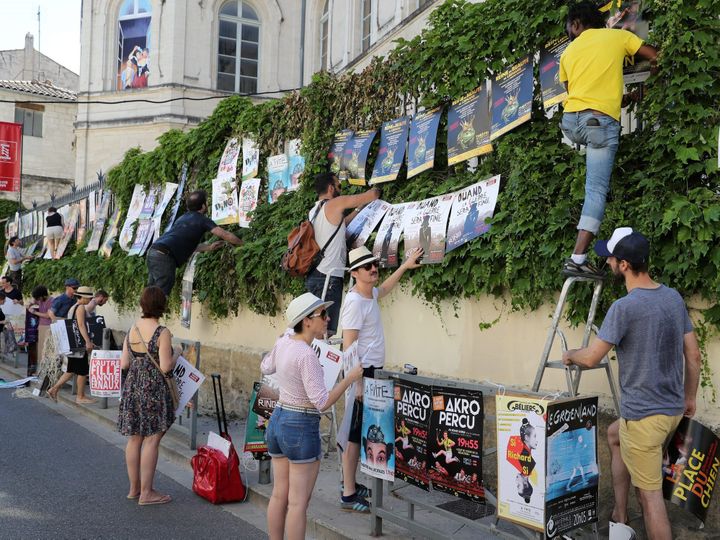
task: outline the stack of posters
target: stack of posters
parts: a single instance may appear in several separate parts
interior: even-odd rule
[[[437,132],[442,111],[441,106],[433,109],[421,112],[415,115],[410,127],[408,157],[408,170],[407,177],[410,178],[426,170],[433,168],[434,164],[436,142]]]
[[[269,158],[267,163],[268,175],[268,202],[272,204],[278,200],[278,198],[288,190],[290,185],[289,164],[288,159],[286,154],[278,154]]]
[[[555,105],[563,102],[567,97],[567,92],[564,85],[559,79],[559,67],[560,57],[570,43],[569,39],[565,36],[550,41],[541,48],[540,53],[540,64],[539,69],[543,106],[546,110]]]
[[[404,161],[407,143],[409,124],[409,120],[406,116],[391,121],[383,123],[381,131],[380,145],[370,181],[371,185],[395,180]]]
[[[448,158],[448,165],[453,165],[477,156],[483,155],[492,151],[492,147],[490,143],[491,121],[489,106],[489,99],[487,86],[483,85],[453,103],[448,112],[448,132],[447,136]]]
[[[500,176],[498,175],[468,187],[455,193],[450,214],[447,233],[446,253],[476,238],[489,230],[489,226],[485,221],[493,216],[499,192]]]
[[[533,71],[533,65],[529,56],[497,75],[492,82],[492,114],[491,141],[525,122],[530,121],[534,86]]]
[[[393,381],[364,378],[363,395],[363,417],[361,433],[361,470],[371,476],[394,482],[395,471],[394,398]]]
[[[404,213],[404,221],[403,228],[405,252],[406,254],[411,250],[418,247],[422,248],[424,252],[421,263],[425,264],[442,263],[445,252],[446,226],[454,197],[452,193],[416,202],[408,203]]]
[[[379,258],[380,268],[393,268],[399,266],[398,249],[399,240],[403,231],[404,213],[409,203],[393,204],[387,211],[376,236],[372,251],[374,256]]]
[[[367,184],[366,179],[366,166],[369,152],[378,130],[364,130],[356,132],[346,144],[344,148],[344,152],[342,161],[349,174],[348,180],[350,184],[363,186]]]
[[[346,229],[346,239],[347,245],[356,248],[362,246],[367,240],[387,211],[392,206],[384,201],[378,199],[366,205],[350,223]]]

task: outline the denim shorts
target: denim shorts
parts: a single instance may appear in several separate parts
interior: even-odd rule
[[[292,463],[311,463],[320,460],[322,454],[319,428],[320,416],[318,412],[297,412],[293,410],[282,409],[282,405],[278,404],[272,414],[266,432],[266,441],[269,455],[274,458],[286,458]]]

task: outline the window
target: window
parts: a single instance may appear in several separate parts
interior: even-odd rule
[[[324,5],[320,22],[320,43],[321,61],[320,66],[322,71],[328,69],[329,32],[329,2],[326,0]]]
[[[435,0],[416,0],[417,4],[416,10],[420,10],[423,9],[432,3]]]
[[[150,0],[125,0],[121,5],[118,18],[118,40],[117,81],[116,86],[117,90],[124,90],[148,87],[150,72],[150,53],[149,49],[150,37],[151,8]]]
[[[15,123],[22,124],[23,126],[23,135],[26,136],[42,137],[43,113],[44,108],[41,106],[36,106],[32,108],[27,107],[16,106],[15,111]]]
[[[258,16],[255,11],[247,2],[239,0],[233,0],[221,5],[219,21],[218,64],[217,89],[246,94],[252,94],[257,92],[258,84],[258,70],[260,25]]]
[[[362,38],[361,43],[363,52],[369,49],[371,44],[371,31],[372,7],[372,0],[362,0],[361,22],[362,34],[361,33]]]

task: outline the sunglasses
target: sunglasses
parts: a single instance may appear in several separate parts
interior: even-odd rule
[[[379,268],[379,264],[378,261],[371,261],[373,262],[366,263],[366,264],[359,267],[367,271],[371,271],[372,267]]]
[[[313,314],[308,316],[310,319],[319,317],[320,318],[324,319],[328,317],[328,314],[326,309],[324,309],[318,314]]]

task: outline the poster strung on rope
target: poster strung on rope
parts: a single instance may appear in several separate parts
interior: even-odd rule
[[[104,258],[109,258],[110,256],[118,234],[119,221],[120,217],[120,207],[116,207],[108,222],[106,234],[100,247],[100,253]]]
[[[330,165],[330,170],[341,180],[347,180],[349,176],[349,172],[344,168],[343,161],[344,151],[346,146],[353,136],[354,132],[348,129],[344,129],[336,134],[332,144],[330,152],[328,154],[328,158]]]
[[[442,110],[441,106],[436,108],[417,113],[414,118],[410,126],[408,154],[408,168],[407,177],[408,179],[426,170],[433,168],[434,164],[436,142],[437,132],[440,121]]]
[[[496,75],[492,82],[492,115],[491,140],[494,140],[504,134],[525,122],[530,121],[534,87],[533,66],[531,58],[527,56],[504,71]]]
[[[96,251],[100,248],[100,243],[105,226],[108,218],[109,208],[111,197],[111,192],[107,190],[102,192],[102,197],[100,205],[96,210],[95,220],[91,235],[85,252],[91,252]]]
[[[360,458],[361,470],[368,475],[388,481],[394,481],[395,464],[394,443],[394,404],[393,381],[363,378],[363,417],[361,433],[361,454]]]
[[[248,415],[246,426],[244,452],[251,452],[255,454],[267,452],[267,446],[265,440],[265,432],[271,415],[279,398],[278,393],[269,386],[256,381],[253,385],[253,390],[250,397]]]
[[[454,196],[452,193],[420,201],[408,203],[404,213],[403,230],[405,253],[417,247],[423,248],[424,253],[420,262],[424,264],[441,263],[445,254],[446,227]]]
[[[305,169],[305,158],[300,154],[301,144],[302,144],[300,139],[293,139],[288,142],[288,150],[287,150],[289,174],[289,182],[288,191],[296,191],[300,186],[301,177]]]
[[[432,386],[432,412],[428,437],[428,469],[433,489],[478,502],[484,501],[485,495],[482,478],[483,422],[483,397],[480,391],[448,387]]]
[[[492,151],[492,146],[490,142],[491,120],[487,85],[484,84],[458,100],[454,101],[448,112],[448,131],[447,135],[448,165],[453,165],[477,156],[483,155]]]
[[[237,188],[234,180],[229,178],[216,178],[212,180],[212,220],[219,225],[223,225],[234,224],[238,222],[239,210]]]
[[[64,226],[63,236],[58,245],[56,251],[56,259],[60,259],[63,255],[69,243],[75,232],[78,220],[79,210],[78,205],[72,205],[64,208],[68,210],[63,214]]]
[[[96,350],[92,350],[89,366],[89,383],[91,395],[95,397],[121,397],[121,370],[120,363],[121,351],[105,350]]]
[[[649,22],[646,14],[645,1],[641,0],[611,0],[604,5],[600,7],[600,11],[608,15],[607,28],[621,29],[631,32],[643,40],[647,40],[649,33]],[[649,78],[651,68],[650,62],[636,55],[625,57],[623,71],[624,84],[639,83]]]
[[[250,138],[243,138],[242,145],[242,157],[243,161],[242,168],[242,180],[246,180],[257,176],[259,168],[260,153],[256,142]]]
[[[400,237],[403,231],[404,213],[409,203],[393,204],[387,211],[376,236],[372,251],[374,256],[379,258],[379,263],[381,268],[393,268],[399,266],[398,253],[398,246]]]
[[[599,506],[598,488],[599,476],[598,453],[598,425],[597,421],[598,397],[571,399],[553,402],[548,405],[546,430],[547,444],[547,486],[545,508],[545,533],[547,538],[558,537],[578,527],[597,522]]]
[[[191,257],[186,266],[183,276],[181,286],[181,326],[189,329],[191,325],[192,299],[193,293],[193,286],[197,257],[197,251]]]
[[[184,163],[181,170],[180,179],[172,209],[169,215],[165,232],[168,232],[172,227],[175,221],[181,203],[183,199],[184,190],[187,178],[188,170],[188,164]]]
[[[119,243],[120,247],[126,252],[130,250],[132,242],[135,236],[135,229],[137,225],[137,220],[143,208],[146,196],[146,191],[142,185],[136,184],[134,188],[133,193],[124,224],[120,232]]]
[[[355,133],[345,146],[342,162],[347,169],[349,174],[348,180],[350,184],[363,186],[367,184],[366,179],[366,170],[367,160],[372,143],[377,133],[377,130],[363,130]]]
[[[563,102],[567,97],[567,92],[563,83],[560,82],[559,75],[559,67],[560,57],[570,43],[568,37],[564,36],[552,40],[545,44],[540,50],[540,60],[539,69],[543,106],[545,110],[555,105]]]
[[[396,380],[394,388],[395,412],[395,455],[396,459],[395,476],[407,482],[429,491],[430,479],[428,472],[428,436],[432,409],[431,404],[431,387],[426,385],[406,380]]]
[[[670,442],[663,458],[663,492],[665,499],[688,511],[704,523],[710,507],[714,490],[720,478],[720,453],[718,449],[720,438],[705,426],[695,420],[683,417]]]
[[[288,190],[290,182],[288,157],[284,154],[278,154],[269,158],[267,163],[268,177],[268,202],[271,204],[277,201],[280,196]]]
[[[366,205],[350,223],[346,229],[346,244],[355,248],[362,246],[367,240],[387,211],[392,206],[384,201],[377,199]]]
[[[231,138],[227,143],[218,166],[217,178],[230,180],[231,183],[235,184],[237,169],[237,163],[240,153],[240,148],[238,138]]]
[[[372,175],[369,183],[372,185],[392,181],[396,179],[405,158],[409,125],[409,121],[408,117],[402,117],[382,124],[379,148]]]
[[[446,253],[480,236],[489,230],[489,226],[485,221],[493,216],[499,191],[500,176],[498,175],[463,189],[455,193],[448,223]]]
[[[239,197],[239,218],[238,222],[240,227],[249,228],[253,217],[250,214],[256,209],[258,201],[261,179],[256,177],[248,179],[242,182]]]

